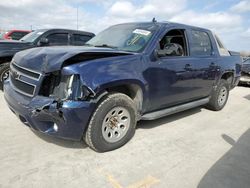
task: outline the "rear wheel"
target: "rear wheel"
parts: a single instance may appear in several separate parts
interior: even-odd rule
[[[104,152],[116,149],[122,146],[128,142],[133,136],[135,132],[136,122],[136,109],[133,100],[126,95],[119,93],[113,93],[115,94],[110,94],[104,97],[97,107],[91,118],[88,128],[85,134],[85,140],[88,145],[93,149],[99,152]]]
[[[215,111],[219,111],[219,110],[223,109],[227,102],[229,95],[229,85],[227,81],[223,79],[222,79],[216,88],[212,93],[211,96],[210,100],[207,106],[210,109]]]
[[[5,63],[1,65],[0,68],[0,90],[3,90],[3,87],[4,81],[8,79],[9,77],[9,73],[10,67],[9,63]]]

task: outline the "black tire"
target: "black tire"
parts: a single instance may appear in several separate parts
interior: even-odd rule
[[[4,90],[3,89],[4,80],[6,79],[6,74],[9,72],[10,68],[10,64],[9,63],[5,63],[1,65],[0,68],[0,90]]]
[[[113,150],[119,148],[128,142],[133,136],[135,132],[136,122],[136,108],[134,103],[132,99],[126,95],[125,94],[117,93],[113,93],[111,94],[107,94],[109,95],[103,97],[99,103],[90,120],[89,125],[85,133],[85,141],[88,145],[89,147],[98,152],[105,152]],[[130,116],[130,122],[126,129],[127,129],[122,138],[119,140],[113,143],[108,142],[105,138],[104,134],[103,133],[103,127],[104,119],[106,119],[107,115],[115,108],[120,108],[120,107],[125,109],[128,113]],[[110,130],[110,126],[108,129]]]
[[[210,100],[207,106],[208,109],[215,111],[219,111],[223,109],[227,102],[229,95],[229,89],[230,91],[229,83],[225,80],[223,79],[222,78],[216,88],[212,92]],[[221,90],[225,90],[225,94],[223,102],[221,99],[220,94],[223,91]]]

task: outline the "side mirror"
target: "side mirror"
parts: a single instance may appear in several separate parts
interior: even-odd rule
[[[41,38],[39,42],[40,47],[41,46],[44,46],[49,44],[49,40],[46,38]]]

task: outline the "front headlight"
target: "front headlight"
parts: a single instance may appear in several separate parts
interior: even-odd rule
[[[54,96],[61,99],[62,100],[78,100],[78,99],[81,95],[81,89],[80,76],[78,75],[71,75],[67,76],[61,76],[60,82],[54,88],[52,94]]]
[[[93,91],[86,86],[82,85],[80,77],[81,76],[77,74],[71,75],[61,75],[60,72],[55,72],[45,77],[45,78],[42,84],[39,94],[45,96],[49,97],[53,97],[62,100],[85,100],[94,95]]]

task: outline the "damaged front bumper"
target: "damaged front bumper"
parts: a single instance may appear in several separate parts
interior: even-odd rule
[[[95,108],[95,103],[87,101],[59,101],[49,97],[37,96],[33,98],[28,97],[20,94],[13,90],[11,86],[9,81],[6,81],[4,87],[5,94],[5,98],[10,108],[24,124],[37,131],[51,135],[67,139],[76,140],[80,140],[82,137],[84,132],[88,125],[89,120],[93,111]]]

